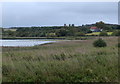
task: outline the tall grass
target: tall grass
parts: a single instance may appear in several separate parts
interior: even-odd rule
[[[27,47],[23,48],[3,48],[3,54],[2,52],[3,60],[2,58],[3,63],[3,67],[2,65],[3,71],[3,82],[118,82],[118,49],[116,45],[118,43],[117,39],[119,39],[116,37],[103,37],[103,38],[107,43],[108,46],[104,48],[94,48],[92,44],[95,39],[87,40],[68,41],[58,42],[50,44],[43,45],[26,48]]]

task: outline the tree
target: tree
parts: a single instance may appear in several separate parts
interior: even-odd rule
[[[10,30],[6,31],[4,32],[6,32],[8,36],[15,36],[15,32]]]
[[[61,29],[57,31],[56,34],[58,36],[66,36],[67,35],[67,31],[65,29]]]
[[[40,32],[40,37],[45,37],[46,36],[44,32],[42,32],[41,34]]]
[[[96,22],[96,24],[95,24],[97,27],[102,29],[105,28],[105,23],[101,21],[100,22]]]
[[[112,35],[115,36],[120,36],[120,30],[117,30],[113,31]]]
[[[105,30],[109,32],[113,31],[112,30],[112,27],[110,26],[105,26],[104,29]]]
[[[67,36],[75,36],[75,33],[78,32],[78,29],[74,27],[69,27],[69,29],[67,31]]]

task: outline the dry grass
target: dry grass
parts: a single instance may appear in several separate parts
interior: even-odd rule
[[[118,82],[118,56],[118,50],[117,46],[116,46],[118,42],[117,39],[119,38],[115,37],[102,37],[107,43],[107,47],[103,48],[94,48],[92,44],[95,39],[87,40],[82,40],[84,41],[79,40],[75,41],[76,40],[68,41],[57,42],[55,43],[37,46],[26,48],[3,48],[3,54],[2,52],[3,58],[3,79],[4,83],[6,81],[27,82],[31,81],[36,82],[34,81],[47,82],[94,82],[101,82],[99,81],[106,82]]]

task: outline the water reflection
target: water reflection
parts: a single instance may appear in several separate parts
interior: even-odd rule
[[[0,46],[9,46],[13,47],[11,46],[16,47],[14,46],[19,47],[24,47],[27,46],[25,47],[32,46],[48,43],[55,42],[57,41],[53,41],[41,40],[0,40]]]

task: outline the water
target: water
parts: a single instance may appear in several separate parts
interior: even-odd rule
[[[26,39],[22,40],[21,39],[19,40],[0,40],[0,46],[4,46],[13,47],[28,47],[32,46],[39,45],[47,43],[55,42],[57,41],[49,40],[51,41],[45,40],[24,40]]]

